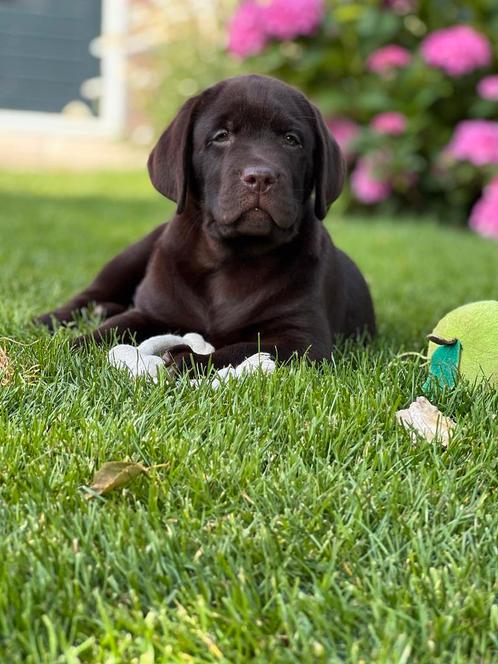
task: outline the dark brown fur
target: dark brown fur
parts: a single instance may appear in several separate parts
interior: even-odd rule
[[[261,348],[284,361],[296,353],[314,360],[329,359],[336,338],[375,332],[374,312],[367,285],[354,263],[333,244],[321,221],[343,186],[344,166],[341,155],[318,110],[299,92],[277,80],[260,76],[244,76],[224,81],[187,101],[155,146],[148,163],[152,183],[162,194],[178,203],[176,216],[109,262],[88,288],[59,309],[37,319],[46,324],[71,321],[76,311],[96,302],[106,319],[92,335],[98,342],[109,340],[115,332],[123,339],[140,341],[154,334],[197,331],[218,349],[208,358],[215,368],[238,363]],[[174,362],[182,369],[191,351],[179,346],[164,357],[167,364]],[[206,364],[206,357],[195,356],[196,364]]]

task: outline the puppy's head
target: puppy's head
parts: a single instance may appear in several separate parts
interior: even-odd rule
[[[233,78],[218,84],[186,102],[176,117],[160,138],[149,158],[148,166],[152,183],[163,195],[177,202],[179,215],[189,199],[201,208],[204,228],[213,237],[225,242],[238,238],[252,237],[271,244],[281,244],[295,236],[303,220],[305,206],[314,192],[315,216],[323,220],[329,207],[341,191],[344,178],[344,163],[339,148],[327,128],[319,111],[298,91],[275,79],[252,75]]]

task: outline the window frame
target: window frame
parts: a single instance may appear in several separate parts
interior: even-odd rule
[[[24,110],[0,109],[0,127],[1,131],[10,130],[34,131],[62,135],[74,135],[120,137],[125,130],[127,110],[126,69],[127,62],[125,40],[128,28],[128,0],[102,0],[101,29],[100,39],[107,43],[100,58],[101,64],[102,94],[99,105],[99,113],[96,117],[78,118],[67,116],[62,113],[54,113]]]

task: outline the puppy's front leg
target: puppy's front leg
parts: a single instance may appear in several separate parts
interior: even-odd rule
[[[98,309],[103,318],[110,318],[127,310],[131,305],[135,291],[145,274],[148,263],[158,239],[164,230],[167,224],[162,224],[144,238],[128,247],[105,265],[94,280],[87,288],[60,307],[36,318],[34,322],[48,327],[52,330],[54,326],[54,321],[64,324],[73,321],[75,314],[92,303],[98,304]]]
[[[39,316],[32,321],[36,324],[45,326],[52,332],[56,329],[56,324],[67,325],[75,321],[76,314],[86,308],[91,304],[95,304],[95,313],[99,315],[104,320],[126,311],[128,307],[114,302],[105,302],[96,300],[94,297],[87,297],[85,293],[81,293],[63,306],[55,310]]]
[[[97,328],[93,333],[78,337],[70,344],[75,348],[87,346],[92,340],[99,345],[103,344],[112,340],[116,336],[121,342],[134,342],[138,343],[152,336],[165,333],[170,332],[166,325],[153,319],[136,309],[131,309],[110,318]]]
[[[320,361],[326,359],[326,355],[311,343],[306,345],[299,341],[292,342],[293,341],[289,339],[260,342],[242,342],[226,346],[208,355],[202,355],[194,352],[187,346],[176,346],[170,349],[162,356],[166,365],[178,373],[187,373],[197,370],[203,371],[210,365],[217,370],[230,365],[235,367],[251,356],[259,352],[268,353],[272,358],[281,362],[286,362],[295,357],[304,357],[311,361]]]

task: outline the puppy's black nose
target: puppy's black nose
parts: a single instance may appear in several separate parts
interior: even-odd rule
[[[266,193],[275,183],[277,179],[277,176],[273,170],[268,167],[259,166],[257,167],[248,167],[243,170],[240,176],[244,185],[256,192],[261,193]]]

